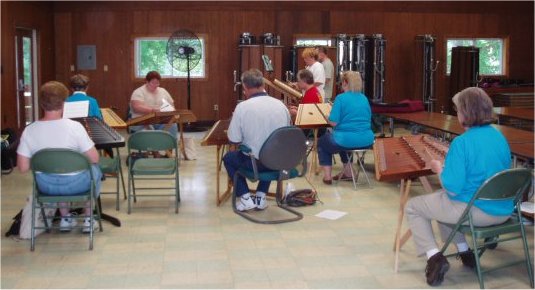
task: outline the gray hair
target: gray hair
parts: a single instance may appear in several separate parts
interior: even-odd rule
[[[246,86],[248,88],[259,88],[263,87],[264,83],[263,78],[263,74],[257,69],[249,69],[242,74],[241,79],[242,84]]]

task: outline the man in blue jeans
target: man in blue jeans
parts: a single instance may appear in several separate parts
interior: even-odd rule
[[[97,197],[100,192],[100,186],[102,174],[98,165],[99,156],[93,142],[82,125],[75,121],[62,118],[64,102],[68,95],[68,89],[60,82],[52,81],[44,84],[40,91],[40,106],[44,112],[44,117],[26,127],[22,134],[17,152],[18,156],[17,163],[20,172],[24,173],[30,170],[30,159],[38,150],[49,148],[64,148],[73,150],[83,153],[92,164],[92,170],[95,182]],[[87,171],[71,175],[61,175],[37,173],[36,177],[38,189],[45,194],[56,195],[75,195],[87,191],[90,187],[90,173]],[[60,203],[61,211],[60,231],[70,231],[77,221],[71,217],[66,204]],[[84,211],[85,216],[83,232],[88,233],[90,229],[90,216],[93,209],[89,207],[89,201]],[[98,229],[98,224],[94,220],[93,228]]]
[[[260,172],[268,170],[258,160],[260,150],[265,141],[273,131],[281,127],[289,126],[291,122],[289,111],[281,101],[270,96],[265,92],[262,72],[256,69],[252,69],[243,73],[241,79],[244,96],[248,99],[238,104],[234,112],[227,134],[230,142],[235,143],[240,143],[250,148],[255,157],[258,170]],[[239,199],[237,203],[237,210],[242,211],[254,209],[264,209],[267,207],[265,195],[268,190],[270,185],[270,181],[259,181],[254,201],[252,197],[245,178],[239,176],[236,185],[236,194]],[[240,151],[231,151],[225,155],[223,161],[230,178],[233,178],[236,171],[240,168],[252,169],[251,158]]]

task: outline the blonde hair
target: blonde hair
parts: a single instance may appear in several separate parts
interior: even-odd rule
[[[467,127],[480,126],[490,124],[494,122],[493,111],[493,102],[483,89],[476,87],[469,87],[457,93],[452,99],[453,102],[458,112],[463,115],[464,119],[462,125]]]
[[[318,59],[318,53],[316,49],[311,47],[304,49],[301,56],[304,58],[312,58],[316,60]]]
[[[345,71],[344,73],[343,71],[341,78],[342,78],[342,82],[346,82],[348,85],[348,91],[354,92],[358,92],[357,93],[362,91],[362,79],[360,73],[355,71]]]

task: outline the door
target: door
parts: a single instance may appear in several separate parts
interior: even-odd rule
[[[37,116],[37,110],[36,106],[37,102],[36,95],[36,81],[34,78],[35,66],[34,68],[35,53],[36,49],[34,47],[35,43],[35,33],[32,29],[17,28],[15,38],[16,59],[15,64],[16,64],[17,84],[17,124],[19,129],[22,130],[26,126],[34,121]]]

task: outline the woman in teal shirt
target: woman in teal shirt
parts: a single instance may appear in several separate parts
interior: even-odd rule
[[[466,131],[454,139],[449,148],[444,164],[437,160],[432,160],[430,164],[431,169],[439,176],[443,189],[431,194],[411,198],[406,205],[406,215],[416,246],[419,255],[427,254],[426,280],[429,285],[434,286],[441,284],[445,273],[449,268],[449,262],[438,249],[431,225],[432,219],[444,223],[455,224],[462,214],[470,200],[484,181],[497,173],[510,168],[511,163],[510,150],[506,139],[500,132],[490,125],[493,121],[492,109],[493,105],[491,100],[483,90],[474,86],[463,90],[453,97],[453,101],[456,107],[458,120]],[[509,218],[513,210],[513,201],[477,201],[471,212],[473,221],[476,226],[488,226],[503,223]],[[473,252],[468,245],[463,234],[457,233],[454,239],[462,264],[470,268],[475,268],[475,258]],[[447,239],[451,232],[450,228],[439,223],[439,227],[443,240]]]
[[[318,142],[318,156],[319,162],[323,169],[324,174],[323,181],[326,184],[332,184],[332,155],[336,153],[340,153],[340,157],[344,166],[343,172],[334,177],[337,179],[351,178],[350,163],[344,151],[359,148],[365,148],[371,146],[374,140],[374,135],[371,129],[371,109],[367,97],[361,93],[362,89],[362,80],[359,72],[350,71],[342,73],[342,88],[344,92],[336,97],[329,118],[329,122],[333,129],[333,133],[327,133],[320,138]]]
[[[89,101],[88,117],[94,117],[98,118],[102,120],[103,118],[100,108],[96,99],[86,94],[89,82],[89,79],[86,75],[78,74],[71,77],[70,82],[70,86],[73,94],[66,99],[66,102]]]

